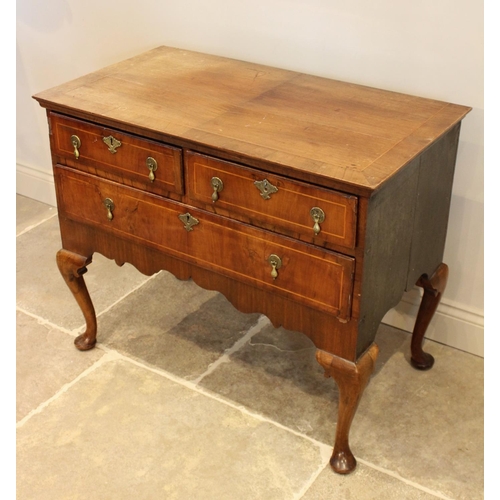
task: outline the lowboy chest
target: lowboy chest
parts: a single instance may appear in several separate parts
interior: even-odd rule
[[[431,369],[434,359],[422,350],[423,337],[446,286],[448,267],[442,262],[461,119],[470,111],[468,107],[386,91],[220,57],[161,46],[151,51],[33,96],[47,112],[62,243],[56,259],[60,270],[86,318],[87,330],[74,341],[79,350],[91,349],[96,344],[97,320],[83,277],[95,251],[119,263],[129,262],[148,275],[165,269],[181,279],[193,279],[199,286],[220,291],[241,311],[265,313],[275,325],[305,333],[317,346],[317,360],[340,387],[339,415],[331,464],[336,473],[350,473],[357,463],[349,447],[349,432],[354,413],[377,360],[376,331],[384,314],[398,303],[404,292],[417,284],[425,290],[412,337],[411,360],[416,369]]]

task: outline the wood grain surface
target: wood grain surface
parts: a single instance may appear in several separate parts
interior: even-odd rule
[[[101,123],[148,135],[152,138],[210,153],[217,151],[219,156],[253,165],[255,157],[269,171],[357,193],[370,193],[458,122],[470,111],[468,107],[396,93],[231,59],[166,47],[160,47],[33,96],[43,106],[76,116],[93,117]]]

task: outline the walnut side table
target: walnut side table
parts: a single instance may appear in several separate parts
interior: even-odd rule
[[[193,279],[199,286],[221,292],[239,311],[264,313],[275,325],[305,333],[317,347],[317,360],[340,387],[339,413],[331,465],[337,473],[350,473],[357,464],[349,446],[349,430],[360,399],[374,368],[378,351],[374,338],[382,317],[416,284],[425,289],[410,345],[412,364],[419,369],[431,369],[434,359],[422,350],[423,337],[446,286],[448,267],[442,262],[461,121],[471,108],[250,63],[167,47],[158,48],[33,96],[47,112],[62,243],[56,261],[86,320],[87,330],[74,341],[79,350],[91,349],[96,344],[96,316],[83,277],[95,251],[121,264],[129,262],[147,276],[164,269],[181,279]]]

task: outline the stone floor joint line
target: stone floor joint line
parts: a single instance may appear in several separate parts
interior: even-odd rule
[[[109,311],[120,302],[138,290],[147,283],[155,278],[159,273],[156,273],[151,276],[145,277],[147,278],[138,285],[127,293],[115,301],[103,310],[96,314],[96,318],[100,317]],[[84,327],[79,327],[82,328]]]
[[[245,406],[236,404],[196,384],[192,381],[184,379],[164,370],[146,365],[134,359],[124,355],[105,346],[98,346],[107,353],[113,354],[113,360],[122,360],[161,376],[168,379],[173,382],[183,386],[200,394],[239,411],[244,414],[260,421],[265,422],[309,441],[318,447],[321,452],[321,456],[330,458],[331,452],[331,445],[319,441],[307,435],[285,426],[258,413],[255,413],[247,409]]]
[[[36,320],[39,325],[46,326],[57,330],[75,337],[79,334],[78,333],[83,327],[81,326],[74,330],[70,330],[54,323],[40,316],[34,314],[16,305],[16,311],[20,312]]]
[[[105,363],[116,360],[117,358],[116,354],[112,352],[107,352],[98,360],[71,381],[63,385],[60,390],[55,393],[52,397],[42,403],[28,414],[16,424],[16,428],[20,428],[33,416],[40,413],[48,406],[83,378],[94,371]]]
[[[199,384],[203,379],[217,369],[222,364],[230,361],[230,356],[249,342],[253,336],[260,332],[264,327],[270,324],[269,320],[265,315],[261,315],[255,325],[250,328],[245,335],[235,342],[232,347],[226,349],[222,355],[215,361],[209,365],[208,369],[193,381],[195,385]]]
[[[18,234],[16,234],[16,238],[23,235],[28,232],[32,230],[51,219],[56,216],[58,215],[56,210],[56,213],[44,219],[37,223],[27,227]]]
[[[378,471],[402,482],[417,489],[434,496],[443,500],[454,500],[454,499],[445,495],[440,492],[432,490],[413,481],[407,479],[401,476],[397,473],[376,465],[367,461],[357,457],[357,461],[362,464],[373,469]]]

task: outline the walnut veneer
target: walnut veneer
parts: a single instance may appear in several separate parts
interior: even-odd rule
[[[434,359],[421,349],[425,331],[444,291],[448,270],[442,262],[461,119],[470,111],[468,107],[381,90],[225,58],[166,47],[161,47],[33,96],[47,111],[62,242],[57,258],[59,269],[84,314],[88,330],[74,342],[81,351],[95,347],[97,327],[95,312],[83,278],[95,251],[121,264],[129,262],[147,275],[166,269],[182,280],[191,278],[202,287],[221,291],[240,311],[264,313],[276,325],[303,332],[316,344],[318,361],[340,389],[339,416],[331,465],[338,473],[350,473],[357,464],[349,446],[349,430],[364,389],[375,366],[378,350],[373,340],[382,317],[416,283],[425,290],[412,341],[412,364],[419,369],[431,368]]]

